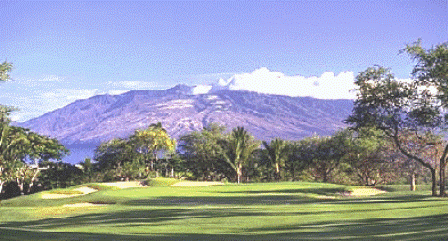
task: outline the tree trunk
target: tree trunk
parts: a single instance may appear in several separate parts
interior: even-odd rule
[[[410,189],[411,191],[415,191],[416,189],[416,177],[414,172],[413,171],[410,175]]]
[[[242,175],[242,165],[240,164],[238,164],[237,171],[237,183],[240,184]]]
[[[24,195],[24,180],[20,180],[19,178],[16,178],[16,181],[20,191],[21,196],[22,195]]]
[[[418,162],[424,166],[426,168],[430,169],[431,173],[432,183],[432,196],[438,196],[437,193],[437,184],[436,173],[436,169],[432,167],[429,163],[427,163],[422,159],[416,156],[411,154],[408,152],[402,147],[397,135],[393,136],[393,139],[401,153],[408,157],[409,158],[414,160]],[[447,155],[445,153],[448,152],[448,145],[445,149],[443,157]]]
[[[30,193],[32,188],[34,185],[35,180],[40,171],[38,168],[34,173],[32,178],[31,179],[30,183],[28,187],[27,194],[29,194]],[[90,176],[89,179],[90,181]]]
[[[276,173],[275,174],[275,178],[277,182],[280,180],[280,168],[278,163],[275,163]]]
[[[328,182],[328,175],[327,170],[324,169],[323,173],[322,171],[323,177],[323,182],[326,183]]]
[[[173,178],[174,178],[174,169],[175,168],[171,167],[171,173],[170,177]]]
[[[440,191],[439,195],[442,197],[443,197],[447,196],[446,191],[446,158],[444,157],[443,156],[440,160],[440,169],[439,173],[440,187]]]
[[[293,163],[292,166],[292,170],[291,170],[293,181],[297,180],[296,179],[296,173],[295,168]]]
[[[436,170],[435,168],[431,168],[430,171],[431,171],[432,185],[432,196],[438,196],[437,193],[437,185],[436,174]]]

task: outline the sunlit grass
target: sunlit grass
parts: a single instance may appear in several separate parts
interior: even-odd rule
[[[429,196],[430,192],[427,188],[414,192],[407,191],[403,188],[389,188],[390,192],[374,196],[354,197],[346,196],[347,192],[356,188],[332,184],[299,182],[288,183],[249,184],[201,187],[144,187],[115,190],[104,190],[82,196],[57,200],[42,200],[38,194],[2,201],[0,209],[0,239],[7,240],[330,240],[442,240],[448,237],[448,200]],[[91,206],[67,206],[67,204],[91,203]]]

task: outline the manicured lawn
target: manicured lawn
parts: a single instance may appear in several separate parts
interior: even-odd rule
[[[375,196],[353,197],[343,195],[345,191],[356,188],[330,184],[299,182],[291,183],[250,184],[203,187],[152,187],[132,188],[119,190],[105,189],[88,195],[62,199],[45,200],[38,194],[2,201],[0,208],[0,240],[193,240],[382,240],[448,240],[448,199],[430,197],[430,190],[422,190],[414,193],[406,191],[407,187],[398,187],[388,188],[389,192]],[[93,203],[103,205],[77,206],[64,206],[65,204]]]

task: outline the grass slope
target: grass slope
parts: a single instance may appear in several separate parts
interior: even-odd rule
[[[351,187],[329,184],[299,182],[295,183],[280,183],[233,185],[202,187],[145,187],[116,190],[107,188],[87,195],[61,199],[45,200],[41,198],[41,193],[0,202],[0,240],[158,240],[362,240],[444,240],[448,238],[448,200],[430,197],[428,190],[411,193],[399,187],[389,188],[388,193],[375,196],[357,197],[349,197],[340,194],[356,187]],[[64,206],[84,202],[109,205],[85,206]]]

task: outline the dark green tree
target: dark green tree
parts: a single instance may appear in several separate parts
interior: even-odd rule
[[[180,152],[182,157],[185,161],[185,168],[192,173],[195,178],[205,180],[210,179],[215,180],[219,180],[225,177],[232,177],[232,170],[224,161],[222,146],[219,144],[224,141],[226,137],[224,133],[226,127],[216,123],[212,123],[199,132],[195,131],[181,137],[180,140]]]
[[[395,160],[402,157],[395,150],[392,143],[382,136],[384,136],[382,131],[372,128],[363,128],[358,130],[358,132],[354,133],[346,160],[350,167],[347,171],[354,175],[359,184],[368,186],[372,186],[391,182],[396,179],[400,172],[397,172],[398,164]]]
[[[345,157],[349,152],[349,147],[351,139],[351,133],[347,130],[337,131],[333,136],[321,137],[316,136],[312,140],[312,149],[315,149],[313,154],[311,155],[312,159],[310,166],[314,171],[316,177],[322,179],[323,182],[328,182],[330,179],[332,174],[336,169],[340,167],[343,162]]]
[[[274,169],[275,177],[276,181],[279,181],[281,178],[281,171],[284,167],[289,154],[289,150],[286,141],[278,138],[272,140],[269,144],[265,141],[262,142],[262,143],[264,147],[264,156],[271,164]]]
[[[229,136],[225,140],[221,142],[222,152],[224,159],[231,167],[235,171],[236,175],[237,183],[240,183],[242,179],[243,168],[247,161],[252,157],[252,153],[260,146],[260,142],[256,141],[254,137],[247,132],[243,127],[238,127],[233,129]]]

